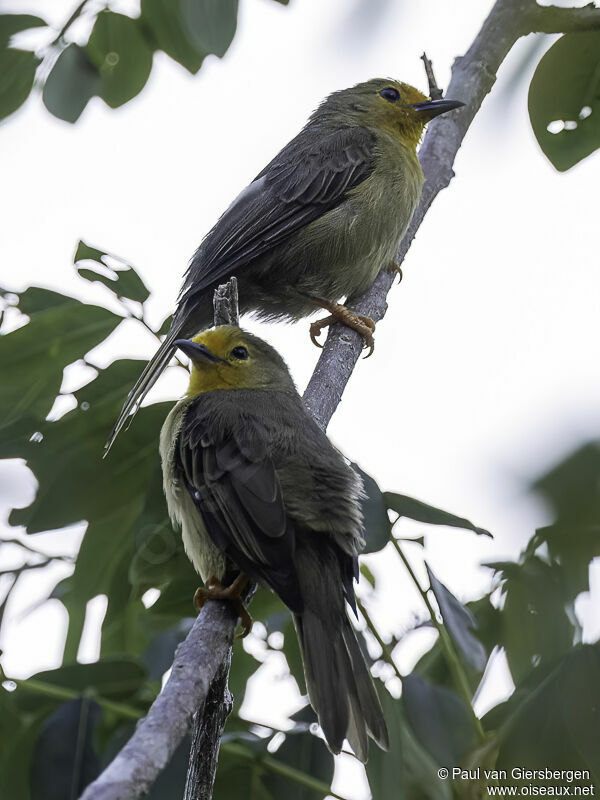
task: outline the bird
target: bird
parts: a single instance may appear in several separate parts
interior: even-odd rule
[[[214,598],[231,600],[247,632],[252,622],[240,599],[248,580],[276,593],[292,613],[302,655],[307,691],[330,750],[337,755],[347,739],[359,760],[367,761],[369,736],[385,750],[389,744],[387,728],[379,700],[346,609],[347,604],[356,615],[354,581],[359,579],[358,555],[365,545],[361,508],[362,480],[307,412],[283,358],[270,344],[232,324],[204,331],[190,339],[176,339],[175,346],[190,358],[192,366],[188,390],[167,415],[160,434],[160,451],[167,508],[174,525],[181,528],[185,551],[205,584],[194,596],[197,609]]]
[[[344,297],[349,304],[369,287],[382,269],[400,270],[393,259],[419,200],[424,179],[416,152],[426,122],[464,104],[450,99],[431,100],[409,84],[379,77],[330,94],[318,107],[303,128],[232,202],[203,240],[189,264],[168,333],[128,395],[107,442],[106,452],[174,355],[176,338],[188,337],[212,324],[212,297],[217,286],[235,275],[238,281],[241,313],[253,312],[259,319],[296,321],[322,308],[329,316],[311,325],[310,334],[315,345],[322,329],[339,320],[360,333],[372,354],[374,322],[339,303]]]

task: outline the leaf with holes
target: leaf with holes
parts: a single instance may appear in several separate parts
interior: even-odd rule
[[[108,288],[119,298],[128,298],[143,303],[148,299],[150,293],[135,269],[123,260],[111,254],[92,247],[80,239],[74,258],[74,262],[81,277],[92,282],[100,282]],[[82,261],[90,261],[95,262],[99,265],[100,269],[94,267],[90,268],[79,266]]]
[[[554,166],[561,171],[567,170],[600,147],[600,30],[565,34],[547,51],[539,63],[529,87],[528,104],[531,123],[540,147]]]

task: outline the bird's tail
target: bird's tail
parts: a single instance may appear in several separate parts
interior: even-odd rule
[[[128,395],[105,445],[105,456],[119,433],[133,418],[137,412],[142,401],[153,386],[168,364],[174,354],[175,348],[173,344],[180,334],[183,325],[177,325],[173,324],[167,335],[154,355],[148,363]]]
[[[336,754],[341,751],[344,739],[348,740],[355,754],[363,763],[367,761],[368,749],[367,734],[381,747],[386,750],[389,744],[388,733],[380,703],[369,671],[363,657],[353,628],[346,613],[341,595],[341,586],[330,573],[327,580],[319,582],[308,597],[304,591],[305,607],[304,613],[293,616],[301,649],[308,694],[330,749]],[[304,548],[299,548],[299,576],[303,588],[308,588],[302,574],[307,575],[302,566]],[[317,557],[312,562],[311,581],[317,576],[313,567],[323,566],[323,561]]]

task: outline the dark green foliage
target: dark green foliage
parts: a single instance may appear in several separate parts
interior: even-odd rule
[[[144,88],[151,72],[154,52],[163,51],[193,74],[197,73],[208,54],[223,57],[232,41],[237,27],[238,0],[141,0],[141,15],[137,18],[103,8],[98,9],[88,41],[82,45],[69,40],[70,32],[68,25],[62,36],[39,52],[49,69],[40,73],[45,79],[42,91],[44,105],[54,116],[71,123],[76,122],[92,97],[99,96],[113,109],[133,99]],[[40,59],[32,52],[10,47],[12,36],[30,28],[48,26],[41,18],[23,14],[0,14],[0,120],[17,110],[30,94]]]
[[[86,522],[87,526],[72,575],[59,582],[52,593],[70,613],[63,666],[0,689],[0,792],[2,796],[36,800],[50,780],[62,794],[67,782],[80,788],[118,751],[153,700],[178,643],[188,634],[194,613],[191,597],[199,582],[166,515],[157,448],[158,433],[170,403],[146,406],[103,461],[103,445],[123,398],[139,372],[140,362],[122,359],[96,371],[86,385],[67,396],[71,410],[49,413],[60,394],[64,368],[83,360],[93,365],[93,349],[112,333],[123,318],[144,320],[148,289],[134,269],[113,255],[80,241],[74,258],[79,277],[102,285],[98,292],[111,292],[123,315],[34,286],[15,298],[22,316],[13,331],[0,338],[0,369],[12,377],[0,385],[1,458],[24,458],[40,485],[29,507],[11,511],[10,522],[34,533]],[[596,644],[574,647],[579,635],[573,616],[574,599],[589,587],[588,564],[599,552],[597,529],[600,524],[600,449],[590,444],[536,483],[535,488],[556,511],[556,523],[535,533],[519,561],[494,564],[504,597],[500,604],[486,596],[465,605],[429,571],[430,596],[448,635],[437,640],[403,680],[403,697],[398,701],[378,682],[392,741],[389,754],[371,746],[367,772],[374,798],[398,796],[412,800],[449,800],[455,789],[437,776],[438,766],[471,763],[508,769],[514,766],[590,769],[597,780],[598,762],[600,660]],[[261,663],[235,642],[230,683],[235,703],[221,750],[215,798],[316,800],[328,793],[334,761],[321,740],[309,731],[314,714],[308,705],[291,719],[292,729],[261,738],[239,715],[249,680]],[[361,472],[367,494],[363,504],[368,552],[379,552],[393,536],[388,512],[420,522],[488,533],[467,520],[400,494],[382,493],[372,477]],[[252,603],[252,616],[264,623],[263,648],[281,652],[301,692],[305,691],[300,653],[290,613],[275,594],[259,589]],[[487,739],[482,743],[466,701],[475,691],[495,647],[504,648],[517,689],[511,698],[491,711],[482,722]],[[75,664],[87,602],[101,593],[108,598],[98,663]],[[166,800],[182,796],[189,743],[184,742],[149,797]],[[378,585],[364,563],[360,568],[368,598]],[[141,600],[150,588],[161,593],[148,609]],[[377,673],[391,669],[381,665],[385,654],[369,659]],[[456,664],[465,680],[457,686]],[[15,297],[4,292],[7,303],[14,305]]]
[[[403,679],[403,704],[407,718],[416,737],[439,766],[450,768],[460,765],[467,754],[475,747],[477,740],[471,717],[463,700],[454,692],[446,688],[433,685],[416,674],[410,674]]]
[[[60,53],[47,78],[43,88],[42,98],[45,106],[53,115],[65,121],[73,123],[77,121],[91,98],[99,92],[102,82],[99,72],[84,49],[76,44],[70,44]]]
[[[477,621],[470,609],[461,604],[454,596],[435,576],[427,564],[426,566],[431,588],[439,607],[444,624],[460,653],[468,665],[480,673],[484,670],[487,660],[487,655],[485,649],[481,643],[473,634],[472,630],[478,627]]]
[[[89,699],[83,698],[66,702],[53,711],[40,728],[33,755],[31,775],[31,800],[63,800],[67,798],[80,796],[86,786],[97,777],[100,771],[100,762],[93,743],[93,735],[101,713],[100,705]]]
[[[11,114],[25,102],[33,86],[37,66],[39,62],[34,53],[10,48],[0,49],[0,120]]]
[[[534,132],[542,150],[556,168],[561,171],[567,170],[600,147],[600,30],[565,34],[545,54],[538,65],[530,85],[528,101],[530,119]],[[553,123],[564,123],[562,130],[552,133],[547,129]]]

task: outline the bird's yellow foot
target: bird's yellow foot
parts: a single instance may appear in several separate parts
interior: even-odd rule
[[[403,278],[403,272],[400,266],[396,261],[391,261],[390,264],[388,268],[390,272],[394,272],[398,274],[399,280],[399,282],[401,282]]]
[[[207,580],[205,587],[200,587],[196,590],[193,600],[195,608],[199,612],[208,600],[228,600],[240,619],[242,627],[242,632],[237,636],[242,639],[249,634],[252,628],[253,622],[252,618],[241,599],[241,595],[248,582],[248,577],[241,572],[229,586],[224,587],[218,579],[212,576]]]
[[[312,323],[310,327],[310,337],[313,343],[319,347],[323,346],[317,339],[323,329],[335,323],[340,322],[361,334],[365,341],[365,346],[369,348],[369,352],[366,357],[367,358],[373,353],[374,347],[373,333],[375,329],[375,324],[371,318],[366,316],[360,315],[353,311],[342,305],[317,298],[312,298],[316,303],[330,312],[330,316]]]

